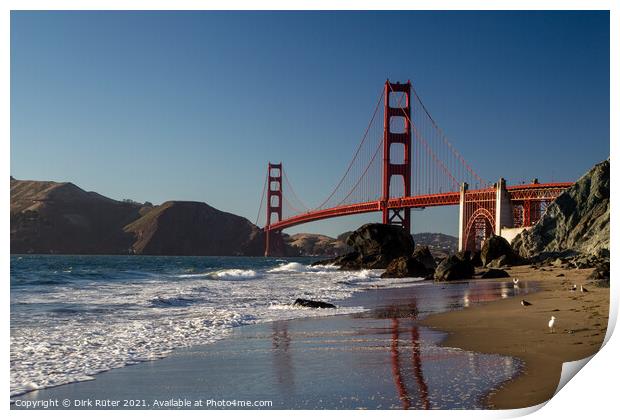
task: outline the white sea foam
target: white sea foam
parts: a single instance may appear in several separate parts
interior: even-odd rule
[[[208,272],[204,273],[200,273],[188,274],[184,274],[176,275],[177,278],[203,278],[208,277],[211,273],[212,272]]]
[[[210,277],[217,279],[228,280],[242,280],[255,279],[260,277],[258,273],[254,270],[232,269],[225,270],[221,270],[210,274]]]
[[[209,343],[224,337],[236,326],[268,321],[357,312],[364,309],[359,307],[340,307],[336,309],[313,309],[290,305],[297,297],[334,302],[348,297],[356,291],[371,287],[401,287],[410,285],[412,279],[380,279],[381,270],[339,271],[333,266],[311,266],[287,262],[269,269],[227,269],[214,272],[159,276],[149,276],[145,281],[117,282],[102,282],[88,286],[62,285],[48,286],[45,293],[11,293],[12,305],[59,306],[62,310],[55,312],[46,312],[35,319],[27,312],[11,311],[11,396],[33,390],[78,381],[90,380],[98,373],[115,368],[164,357],[176,348]]]
[[[298,262],[289,262],[280,265],[267,271],[267,272],[272,273],[313,273],[320,273],[328,271],[333,271],[338,269],[339,267],[332,265],[318,265],[314,266],[310,265],[305,265]]]

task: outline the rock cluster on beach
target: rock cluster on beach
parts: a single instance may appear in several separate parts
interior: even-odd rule
[[[522,258],[513,249],[510,244],[504,237],[493,235],[486,240],[485,240],[481,247],[480,254],[481,265],[496,268],[509,265],[516,265],[522,263]]]
[[[374,223],[364,225],[350,234],[346,243],[353,248],[353,252],[331,259],[316,262],[315,265],[323,265],[330,264],[339,266],[343,270],[376,269],[386,269],[381,277],[429,277],[435,270],[435,261],[428,247],[416,247],[412,236],[399,226]]]
[[[362,269],[385,269],[391,261],[399,257],[410,256],[414,250],[414,242],[412,237],[399,226],[370,223],[362,226],[355,231],[351,233],[347,239],[347,245],[353,248],[353,252],[331,259],[319,261],[314,265],[320,265],[331,264],[339,266],[343,269],[353,270]]]
[[[468,252],[459,253],[445,258],[437,267],[434,273],[434,279],[440,281],[444,281],[464,279],[469,279],[473,277],[475,273],[475,268],[471,260],[470,253]]]
[[[498,267],[522,262],[521,258],[514,252],[506,240],[500,237],[493,237],[485,243],[481,252],[477,252],[472,255],[469,251],[462,251],[439,260],[439,265],[427,246],[415,246],[413,238],[399,226],[379,224],[366,224],[350,234],[347,243],[355,251],[332,259],[317,261],[314,265],[322,265],[331,264],[339,266],[341,270],[380,269],[386,269],[380,277],[389,278],[419,277],[444,281],[474,278],[476,266]],[[505,272],[496,269],[487,271],[485,276],[496,275],[503,277]]]

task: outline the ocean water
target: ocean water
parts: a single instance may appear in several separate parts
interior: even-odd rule
[[[97,373],[167,356],[174,349],[213,342],[227,336],[233,327],[269,321],[359,312],[365,310],[361,306],[315,309],[292,307],[292,303],[297,297],[337,302],[365,288],[411,286],[412,279],[379,279],[380,271],[341,272],[330,266],[310,267],[311,258],[286,259],[237,257],[79,256],[11,256],[11,306],[10,381],[11,397],[31,391],[73,382],[92,380]]]

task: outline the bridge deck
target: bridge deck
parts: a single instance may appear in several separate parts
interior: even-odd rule
[[[265,227],[266,230],[280,230],[305,223],[343,216],[382,211],[383,200],[376,200],[367,202],[345,205],[324,209],[314,210],[287,218]],[[387,205],[388,209],[409,208],[420,208],[440,206],[458,205],[460,200],[460,192],[448,192],[444,193],[395,198],[388,200]],[[557,189],[566,189],[574,183],[562,183],[530,184],[508,186],[507,190],[511,195],[511,200],[548,200],[557,197]],[[469,190],[468,193],[488,192],[495,189],[492,187],[478,190]]]

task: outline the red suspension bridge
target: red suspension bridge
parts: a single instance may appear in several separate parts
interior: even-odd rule
[[[533,225],[539,220],[548,204],[573,183],[539,183],[535,180],[529,184],[507,186],[503,178],[493,184],[482,179],[453,146],[433,118],[410,83],[391,83],[388,79],[380,94],[369,122],[346,170],[335,186],[321,203],[309,208],[294,190],[281,163],[269,163],[256,224],[263,213],[266,217],[264,225],[266,241],[265,256],[283,253],[283,244],[280,232],[289,227],[329,218],[372,212],[382,212],[382,223],[400,225],[409,232],[411,227],[411,208],[459,205],[459,250],[475,250],[491,234],[503,235],[509,239],[525,228]],[[383,103],[383,124],[379,112]]]

